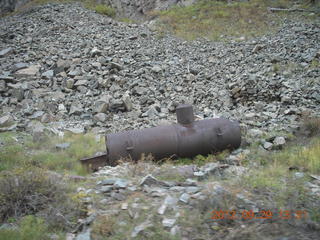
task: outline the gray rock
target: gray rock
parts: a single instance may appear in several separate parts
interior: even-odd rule
[[[162,204],[158,209],[157,212],[158,214],[163,215],[168,207],[175,208],[176,208],[176,205],[178,201],[178,199],[169,195],[167,195]]]
[[[143,117],[147,117],[152,118],[158,116],[158,112],[154,106],[151,106],[146,112],[142,114]]]
[[[46,123],[53,122],[55,119],[53,115],[48,113],[44,113],[41,118],[40,120],[42,123]]]
[[[90,53],[91,55],[91,57],[100,56],[102,55],[102,52],[97,48],[93,48]]]
[[[73,77],[80,76],[81,75],[81,71],[78,69],[77,69],[70,71],[68,74],[68,76]]]
[[[252,137],[257,138],[261,137],[263,135],[263,131],[262,131],[259,129],[252,129],[248,130],[248,135]]]
[[[160,186],[169,187],[170,185],[165,182],[157,180],[157,179],[150,174],[146,176],[141,180],[141,181],[139,185],[142,186],[146,185],[150,186],[157,185],[155,186]]]
[[[111,69],[117,69],[119,71],[123,69],[123,66],[121,64],[114,62],[110,62],[110,65]]]
[[[13,52],[13,48],[9,47],[9,48],[4,49],[0,51],[0,57],[5,57],[7,55],[11,54]]]
[[[98,114],[94,115],[94,119],[97,121],[102,122],[106,122],[107,118],[107,115],[104,113],[96,113]]]
[[[65,131],[70,132],[74,134],[83,134],[85,131],[86,130],[82,127],[69,127],[71,128],[66,128]]]
[[[117,188],[126,188],[128,186],[129,182],[127,180],[123,179],[117,179],[114,184],[114,187]]]
[[[131,237],[134,238],[138,236],[138,234],[142,232],[149,227],[153,226],[153,224],[148,220],[135,227],[131,234]]]
[[[70,115],[74,114],[75,115],[79,115],[83,113],[83,109],[81,105],[76,103],[75,103],[71,105],[69,113]]]
[[[21,63],[17,63],[13,65],[13,69],[11,70],[14,72],[21,69],[27,68],[29,65],[30,64],[19,62]]]
[[[269,150],[271,150],[273,146],[273,144],[269,142],[265,142],[263,145],[264,149]]]
[[[20,87],[18,86],[12,90],[12,94],[11,95],[12,97],[17,99],[18,101],[22,101],[24,98],[24,90]]]
[[[286,143],[286,141],[284,137],[276,137],[273,142],[275,148],[282,148]]]
[[[106,185],[112,185],[119,179],[105,179],[101,181],[97,184]]]
[[[295,172],[294,175],[296,178],[303,178],[305,176],[303,172]]]
[[[76,87],[80,86],[84,86],[88,84],[88,80],[79,80],[75,82],[74,86],[78,86]]]
[[[111,186],[102,186],[100,190],[102,193],[107,193],[112,191],[113,189],[113,187]]]
[[[74,87],[74,80],[72,79],[67,79],[66,82],[66,88],[71,89]]]
[[[91,240],[91,229],[88,229],[84,231],[83,232],[78,234],[76,238],[76,240]]]
[[[0,118],[0,128],[3,128],[12,126],[14,124],[14,120],[12,116],[10,115],[6,115],[1,117]]]
[[[187,204],[189,202],[190,196],[188,193],[184,193],[180,196],[179,201],[180,201]]]
[[[35,76],[39,73],[40,67],[40,65],[35,64],[37,65],[32,65],[26,68],[18,70],[15,74],[18,76]]]
[[[127,92],[123,95],[122,100],[125,107],[126,111],[131,111],[133,108],[133,104],[130,98],[129,93],[130,92]]]
[[[6,82],[4,80],[0,80],[0,94],[2,92],[6,92],[7,91]]]
[[[172,227],[170,231],[170,234],[174,236],[181,234],[180,233],[180,229],[177,225],[173,227]]]
[[[71,144],[67,142],[59,144],[58,145],[57,143],[55,147],[60,150],[64,150],[70,147]]]
[[[126,198],[123,194],[115,192],[112,192],[111,195],[112,198],[118,201],[124,201]]]
[[[174,219],[164,218],[162,221],[162,225],[165,227],[169,227],[169,228],[173,227],[176,221],[176,219]]]
[[[126,110],[122,100],[120,99],[112,99],[111,103],[110,104],[110,110],[113,111],[124,111]]]
[[[44,111],[37,111],[33,113],[29,118],[31,119],[40,120],[44,113]]]
[[[158,73],[162,71],[162,68],[160,66],[156,65],[157,66],[153,66],[151,70],[152,70],[152,72]]]
[[[99,101],[95,103],[93,107],[93,112],[100,113],[106,113],[108,109],[108,103]]]
[[[53,78],[54,74],[54,71],[53,70],[49,70],[41,74],[42,77],[49,79]]]
[[[199,192],[201,189],[199,187],[191,186],[186,188],[186,192],[189,194],[193,194]]]

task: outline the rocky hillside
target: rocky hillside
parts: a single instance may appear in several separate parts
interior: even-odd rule
[[[37,5],[18,14],[0,18],[0,133],[0,169],[8,170],[14,161],[28,162],[32,167],[52,170],[63,169],[60,173],[49,171],[40,177],[46,179],[45,186],[28,172],[21,178],[21,170],[0,175],[0,194],[0,203],[6,203],[0,209],[0,240],[7,228],[15,230],[18,217],[29,214],[44,218],[53,229],[59,228],[62,233],[39,228],[40,235],[31,239],[74,239],[78,240],[99,239],[219,239],[318,239],[320,230],[319,200],[320,190],[319,137],[314,140],[294,138],[292,134],[319,135],[320,99],[320,23],[318,17],[309,22],[285,17],[279,31],[256,38],[213,42],[204,38],[189,41],[154,31],[154,21],[137,24],[122,23],[84,8],[78,3]],[[62,143],[56,144],[43,140],[42,135],[64,135],[65,131],[80,134],[91,132],[98,134],[155,126],[176,121],[175,108],[180,102],[193,104],[198,119],[221,116],[240,121],[244,141],[241,148],[231,152],[208,157],[198,156],[192,160],[181,159],[176,163],[156,164],[147,158],[136,164],[129,162],[113,167],[107,166],[94,174],[83,177],[66,174],[74,165],[66,159],[82,156],[86,148],[72,142],[72,138],[59,138]],[[127,1],[132,8],[125,8],[127,17],[157,8],[166,8],[165,3],[175,4],[176,1],[143,1],[149,4],[138,5],[138,1]],[[54,184],[70,185],[76,189],[69,202],[66,189]],[[23,137],[9,134],[27,133],[33,135],[34,144],[29,142]],[[23,194],[16,198],[10,191],[19,187],[23,188]],[[84,139],[83,144],[94,145],[95,140]],[[22,212],[20,203],[31,202]],[[299,132],[300,121],[305,121],[305,128]],[[36,157],[31,156],[40,149],[42,153]],[[43,222],[33,222],[31,226],[40,226]],[[40,186],[41,191],[26,189]],[[306,144],[305,148],[297,148],[297,144]],[[52,195],[51,187],[56,191],[58,195]],[[40,195],[40,204],[34,204]],[[118,1],[110,1],[113,7]],[[24,147],[14,147],[18,143]],[[77,212],[69,212],[78,207]]]
[[[84,9],[79,5],[55,5],[51,4],[34,8],[19,15],[1,19],[0,84],[2,117],[0,124],[1,130],[17,128],[24,131],[32,120],[38,120],[57,130],[61,130],[72,127],[82,131],[93,128],[104,131],[113,131],[158,125],[161,120],[175,120],[173,112],[177,104],[185,102],[194,104],[199,117],[212,117],[217,115],[240,120],[244,127],[260,127],[264,129],[274,129],[294,127],[302,114],[306,112],[315,114],[319,113],[320,94],[319,89],[319,26],[317,22],[303,23],[287,21],[282,29],[276,34],[248,41],[225,43],[202,40],[188,42],[169,36],[160,36],[149,30],[148,25],[141,25],[119,23],[109,18]]]

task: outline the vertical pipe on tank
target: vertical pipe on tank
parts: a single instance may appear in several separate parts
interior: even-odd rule
[[[176,108],[177,121],[178,123],[183,125],[192,124],[194,122],[194,118],[193,107],[192,105],[184,104],[180,105]]]

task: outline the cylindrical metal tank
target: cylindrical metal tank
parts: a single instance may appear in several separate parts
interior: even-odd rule
[[[241,140],[240,127],[238,122],[220,118],[194,121],[193,109],[191,105],[179,105],[176,110],[178,123],[166,126],[161,126],[139,130],[123,131],[125,132],[106,134],[107,160],[107,165],[115,165],[117,160],[129,157],[133,160],[138,161],[142,154],[152,154],[155,159],[158,160],[169,157],[187,157],[191,158],[199,154],[205,155],[218,152],[227,149],[234,149],[240,146]]]

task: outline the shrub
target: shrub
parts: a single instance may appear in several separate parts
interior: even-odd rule
[[[314,135],[320,134],[320,117],[305,116],[304,118],[303,127],[308,131],[309,131],[311,136],[316,136]]]
[[[3,222],[10,218],[18,218],[27,215],[37,215],[42,217],[52,228],[67,229],[73,227],[73,221],[80,213],[80,207],[76,203],[72,202],[68,194],[70,190],[57,176],[51,175],[46,171],[38,168],[34,168],[21,169],[17,169],[11,172],[3,172],[0,176],[0,221]]]
[[[94,222],[92,230],[93,234],[95,234],[98,236],[104,236],[104,237],[112,235],[112,234],[114,231],[115,220],[111,217],[107,215],[99,215]],[[98,239],[100,238],[98,237],[97,237]]]

